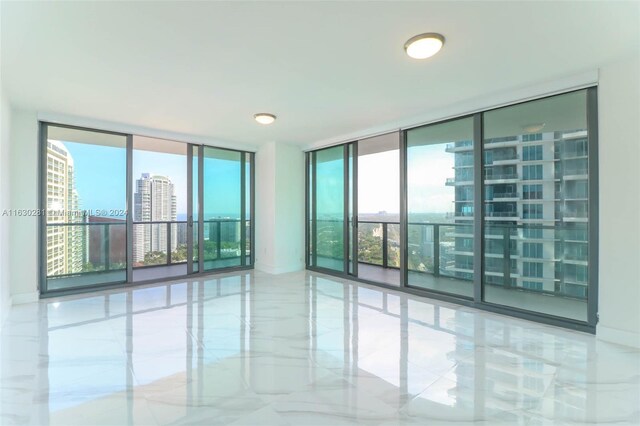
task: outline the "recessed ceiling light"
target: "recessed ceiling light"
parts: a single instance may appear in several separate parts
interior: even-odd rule
[[[268,113],[258,113],[254,115],[254,119],[259,123],[265,125],[271,124],[275,121],[276,117],[275,115]]]
[[[435,33],[425,33],[423,34],[417,35],[411,38],[405,43],[404,48],[408,56],[415,59],[426,59],[438,53],[444,44],[445,38],[441,34]]]

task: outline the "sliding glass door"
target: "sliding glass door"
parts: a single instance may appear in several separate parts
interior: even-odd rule
[[[192,145],[188,157],[190,195],[187,201],[189,213],[187,220],[187,268],[190,273],[207,272],[232,268],[243,268],[254,264],[253,242],[255,231],[253,218],[254,212],[254,153]]]
[[[187,158],[188,144],[149,137],[133,136],[133,163],[132,187],[133,197],[133,236],[132,240],[133,252],[133,281],[143,281],[172,276],[182,276],[187,274],[187,218],[188,214],[187,195]]]
[[[473,298],[474,254],[474,162],[473,117],[468,117],[406,131],[408,236],[407,249],[408,286]]]
[[[41,154],[43,161],[41,204],[45,213],[41,244],[44,279],[44,291],[62,290],[125,282],[127,273],[127,227],[126,223],[127,201],[126,175],[127,159],[127,135],[92,131],[63,126],[43,125],[41,130],[44,141]]]
[[[399,172],[399,133],[393,133],[309,153],[307,158],[308,190],[308,260],[308,267],[340,273],[387,285],[399,286],[400,275]]]
[[[402,131],[398,142],[397,134],[385,135],[307,153],[308,212],[308,266],[369,282],[390,285],[499,312],[589,331],[594,330],[597,319],[597,255],[594,240],[597,236],[597,156],[597,96],[595,87],[491,110]]]
[[[364,280],[395,286],[400,286],[400,141],[399,132],[387,134],[357,141],[357,179],[354,186],[357,190],[357,238],[353,238],[357,244],[357,271],[355,275]]]
[[[143,282],[206,272],[251,267],[254,262],[253,252],[254,154],[168,140],[41,123],[43,169],[41,173],[41,231],[42,293],[77,290],[89,287],[123,283]]]
[[[349,256],[348,243],[346,246],[348,227],[348,198],[346,204],[344,199],[348,197],[348,167],[346,146],[338,146],[313,152],[310,159],[310,166],[311,178],[313,183],[310,188],[310,253],[309,266],[319,268],[346,273]]]
[[[247,195],[250,188],[250,163],[248,159],[248,154],[242,152],[208,147],[204,147],[203,154],[203,180],[202,202],[203,208],[202,227],[203,231],[202,235],[203,271],[208,271],[225,268],[243,266],[247,265],[250,260],[250,245],[247,245],[247,238],[250,234],[250,220],[248,212],[250,208],[250,199]]]

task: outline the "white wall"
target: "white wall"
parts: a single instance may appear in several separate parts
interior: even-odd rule
[[[600,262],[599,269],[599,307],[600,321],[597,328],[597,335],[600,339],[640,347],[640,175],[638,170],[640,162],[640,59],[637,55],[634,59],[601,67],[598,96],[599,120],[599,245]]]
[[[14,108],[11,115],[10,184],[11,188],[10,205],[12,209],[37,209],[38,205],[38,129],[37,114],[32,111],[26,111]],[[14,304],[31,302],[38,299],[37,287],[38,283],[38,218],[34,216],[11,216],[10,221],[10,235],[9,244],[11,248],[9,259],[11,264],[10,276],[12,300]]]
[[[8,216],[4,216],[3,212],[9,208],[11,188],[10,183],[10,141],[11,109],[10,104],[3,90],[1,95],[0,112],[1,116],[0,121],[0,327],[8,313],[11,304],[10,291],[10,259],[9,240],[10,220]]]
[[[277,258],[276,266],[280,271],[285,272],[304,269],[304,241],[304,225],[305,205],[304,193],[305,181],[304,154],[300,147],[284,144],[276,144],[276,183],[275,187],[276,211],[276,233],[275,243]]]
[[[255,265],[256,269],[270,272],[274,266],[275,259],[274,246],[273,242],[275,238],[275,171],[276,142],[271,142],[266,144],[257,151],[255,155],[255,199],[256,229],[255,242],[256,246],[255,255]]]
[[[264,145],[256,154],[256,269],[275,274],[299,270],[304,267],[304,155],[299,147],[281,143],[270,142]]]

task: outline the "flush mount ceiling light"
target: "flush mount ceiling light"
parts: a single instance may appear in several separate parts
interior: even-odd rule
[[[415,59],[425,59],[434,55],[440,51],[446,39],[441,34],[435,33],[425,33],[414,36],[405,43],[404,48],[408,56]]]
[[[259,123],[264,125],[268,125],[273,123],[276,119],[276,116],[272,114],[268,113],[258,113],[254,115],[254,119]]]
[[[526,133],[536,133],[543,129],[545,125],[545,123],[533,123],[531,124],[523,125],[522,128]]]

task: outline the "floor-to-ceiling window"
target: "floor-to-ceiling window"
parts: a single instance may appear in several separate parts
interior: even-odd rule
[[[597,113],[596,88],[589,88],[477,113],[402,131],[399,168],[394,160],[371,167],[367,153],[376,151],[375,138],[307,153],[308,187],[308,267],[329,269],[342,275],[387,284],[384,279],[373,279],[363,276],[364,269],[343,261],[347,247],[350,256],[354,243],[358,251],[359,267],[364,259],[366,267],[399,264],[399,287],[437,297],[455,298],[464,304],[589,331],[594,331],[597,318],[596,252],[592,242],[597,235],[596,183]],[[385,206],[400,197],[401,209],[399,216],[398,254],[378,241],[389,237],[389,224],[368,223],[367,214],[386,214]],[[399,176],[398,192],[385,191],[391,169]],[[350,219],[358,216],[358,238],[353,238]],[[353,190],[357,202],[351,203]]]
[[[400,207],[399,190],[400,186],[399,159],[400,149],[398,132],[387,134],[357,141],[357,200],[358,218],[357,251],[358,255],[357,276],[362,279],[396,286],[400,286]]]
[[[90,287],[161,279],[211,271],[251,267],[254,262],[253,252],[254,154],[141,136],[41,123],[41,243],[41,292],[73,291]]]
[[[132,190],[133,194],[133,260],[133,281],[141,281],[170,276],[178,276],[187,274],[187,235],[188,227],[187,218],[188,214],[187,203],[187,158],[188,144],[154,138],[133,136]],[[165,268],[155,268],[160,265],[168,266]]]
[[[474,187],[473,135],[474,125],[472,116],[439,124],[412,129],[406,132],[407,178],[407,202],[408,224],[407,242],[408,286],[428,289],[473,298]]]
[[[587,114],[587,90],[567,94],[486,112],[483,118],[484,136],[483,140],[485,197],[484,202],[484,301],[582,321],[587,321],[587,300],[589,296],[589,243],[588,236],[589,214],[589,160]]]
[[[248,204],[247,189],[249,185],[250,164],[248,160],[248,154],[242,152],[208,147],[204,147],[203,170],[203,184],[204,188],[203,207],[203,270],[208,271],[223,268],[246,265],[249,258],[246,241],[250,233],[250,224],[247,212],[251,209]]]
[[[337,271],[345,272],[345,258],[348,254],[344,243],[345,233],[345,192],[349,192],[345,185],[348,181],[345,177],[346,162],[344,145],[316,151],[311,156],[311,168],[315,184],[311,187],[310,196],[312,205],[310,218],[311,222],[310,237],[311,244],[310,253],[310,266]]]
[[[43,242],[41,256],[45,285],[48,290],[60,290],[126,281],[127,258],[126,253],[127,228],[126,223],[127,199],[126,181],[127,135],[90,131],[62,126],[42,126],[43,143],[41,148],[42,168],[41,203],[44,215]]]

